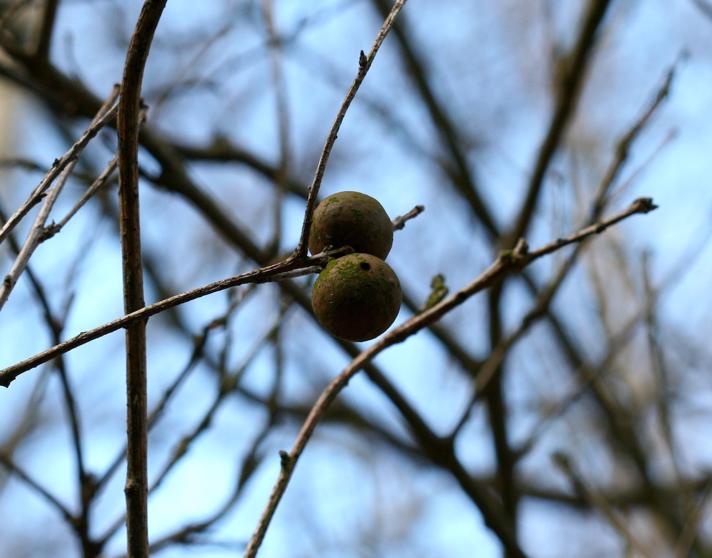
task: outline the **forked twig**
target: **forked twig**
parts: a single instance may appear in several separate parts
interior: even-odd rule
[[[46,191],[54,181],[65,169],[69,164],[77,160],[80,154],[94,136],[115,117],[118,107],[116,100],[118,93],[118,87],[114,87],[111,95],[101,107],[88,127],[82,135],[63,156],[55,160],[52,167],[35,188],[26,201],[14,212],[0,229],[0,244],[7,236],[11,232],[30,210],[40,202],[45,195]]]
[[[7,301],[19,278],[26,268],[30,258],[43,239],[45,228],[45,224],[54,205],[58,198],[72,171],[74,166],[74,162],[70,162],[65,168],[60,175],[56,185],[45,199],[44,203],[35,220],[26,240],[18,253],[12,266],[8,273],[6,274],[0,287],[0,311]]]
[[[396,0],[378,33],[370,51],[368,55],[361,51],[359,59],[359,67],[358,72],[341,105],[327,138],[317,165],[314,177],[308,191],[306,206],[300,239],[295,253],[300,256],[306,256],[312,219],[319,191],[331,151],[334,145],[343,120],[356,94],[367,74],[380,47],[393,25],[398,14],[408,0]]]

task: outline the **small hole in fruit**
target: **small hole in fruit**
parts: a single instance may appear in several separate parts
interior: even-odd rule
[[[361,262],[360,264],[360,268],[364,270],[369,270],[371,266],[370,265],[369,263],[365,262]]]

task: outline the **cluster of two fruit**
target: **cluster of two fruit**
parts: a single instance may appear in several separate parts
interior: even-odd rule
[[[330,261],[315,282],[312,294],[312,305],[315,315],[322,326],[333,335],[339,338],[352,341],[365,341],[380,335],[392,324],[399,312],[402,296],[399,280],[394,272],[384,261],[391,248],[393,237],[393,225],[387,214],[378,201],[371,197],[357,192],[340,192],[324,199],[315,210],[310,233],[309,249],[312,254],[317,254],[328,248],[351,247],[354,252]]]

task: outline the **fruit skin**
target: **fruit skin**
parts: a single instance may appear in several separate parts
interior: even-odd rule
[[[345,246],[351,246],[354,252],[370,254],[382,259],[386,258],[391,248],[393,239],[393,230],[392,223],[385,210],[377,200],[365,194],[351,191],[342,191],[323,199],[315,210],[310,231],[309,249],[312,254],[320,253],[327,247],[338,248]]]
[[[351,341],[365,341],[377,337],[391,325],[399,313],[402,297],[402,293],[397,276],[386,263],[372,255],[359,253],[347,255],[329,262],[315,282],[312,293],[312,307],[317,318],[323,327],[336,337]]]

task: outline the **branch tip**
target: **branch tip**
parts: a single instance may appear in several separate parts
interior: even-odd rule
[[[291,468],[293,462],[291,457],[289,453],[284,450],[280,450],[279,453],[280,460],[280,464],[283,470],[287,470]]]
[[[642,197],[636,199],[632,204],[632,208],[639,213],[648,213],[657,209],[659,206],[655,204],[651,197]]]

